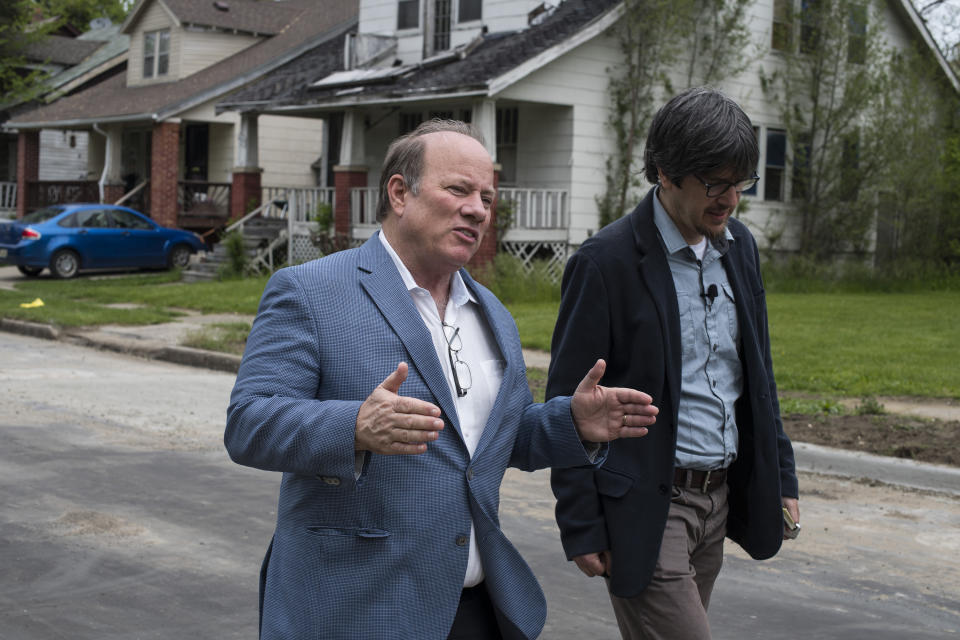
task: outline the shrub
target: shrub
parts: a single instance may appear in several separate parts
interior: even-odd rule
[[[558,301],[560,297],[560,286],[558,282],[554,282],[546,261],[533,261],[527,269],[521,260],[506,253],[498,253],[491,263],[477,270],[473,275],[486,286],[504,303]]]

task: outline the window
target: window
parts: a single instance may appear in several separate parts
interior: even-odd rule
[[[419,0],[399,0],[398,5],[398,18],[397,29],[404,29],[417,28],[419,25]]]
[[[809,133],[804,133],[797,136],[795,143],[795,147],[793,161],[792,184],[791,195],[794,200],[802,200],[808,197],[809,191],[808,187],[811,176],[811,157],[813,149],[811,137]]]
[[[412,131],[420,124],[423,122],[423,115],[419,112],[401,112],[399,115],[399,135],[403,135]]]
[[[451,0],[435,0],[434,15],[433,52],[444,51],[450,49],[451,9]]]
[[[121,210],[114,210],[110,211],[113,222],[113,226],[121,228],[151,230],[152,228],[150,224],[144,220],[129,212]]]
[[[767,131],[766,144],[766,152],[764,186],[764,200],[780,201],[784,200],[784,174],[786,163],[786,131],[771,129]]]
[[[501,165],[500,184],[513,185],[517,184],[517,152],[518,130],[518,110],[515,106],[506,108],[497,108],[496,113],[496,149],[497,161]]]
[[[848,32],[847,53],[847,62],[857,64],[862,64],[866,62],[867,28],[867,9],[865,5],[855,4],[849,7],[847,28]]]
[[[749,189],[742,192],[743,195],[756,196],[758,192],[759,182],[758,182]],[[756,140],[759,141],[760,137],[760,128],[756,126],[753,127],[753,132]]]
[[[809,54],[814,52],[819,44],[820,36],[819,22],[821,10],[817,3],[824,0],[802,0],[801,9],[801,23],[800,46],[800,53]]]
[[[169,69],[170,30],[162,30],[161,31],[145,32],[144,37],[143,68],[143,78],[149,78],[162,76],[167,74]]]
[[[771,40],[771,48],[775,50],[788,51],[791,49],[792,37],[792,22],[791,18],[792,10],[792,0],[774,0],[773,13],[773,20]]]
[[[458,9],[458,22],[467,22],[482,19],[482,0],[459,0]]]
[[[842,151],[841,182],[841,198],[845,201],[855,201],[858,197],[861,178],[860,171],[860,138],[859,131],[854,131],[844,137]]]

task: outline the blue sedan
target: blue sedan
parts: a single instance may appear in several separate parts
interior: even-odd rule
[[[0,221],[0,264],[14,264],[25,276],[35,276],[47,267],[56,278],[72,278],[79,270],[119,268],[173,268],[186,266],[192,253],[207,249],[199,235],[182,230],[163,227],[133,209],[107,204],[65,204],[50,206],[33,212],[15,221]]]

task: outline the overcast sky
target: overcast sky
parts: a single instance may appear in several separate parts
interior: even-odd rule
[[[945,53],[950,45],[956,44],[960,39],[960,0],[945,0],[928,10],[924,9],[931,6],[935,0],[912,0],[914,5],[926,21],[931,34],[938,42]]]

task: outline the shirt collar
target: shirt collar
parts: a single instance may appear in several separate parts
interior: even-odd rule
[[[412,275],[381,230],[379,234],[380,242],[391,258],[399,272],[406,288],[410,291],[420,290],[427,291],[416,283]],[[450,303],[458,308],[468,302],[477,302],[476,296],[466,287],[459,270],[452,275],[450,289]]]
[[[676,225],[665,209],[658,196],[659,187],[657,187],[653,197],[654,215],[654,220],[668,254],[674,254],[689,247]],[[725,253],[729,242],[733,241],[734,237],[728,228],[724,229],[725,242],[711,242],[710,244],[719,250],[721,254]]]

